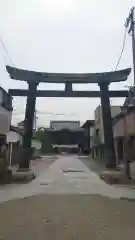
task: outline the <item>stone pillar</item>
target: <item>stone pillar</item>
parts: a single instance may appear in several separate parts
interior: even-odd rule
[[[119,154],[119,139],[115,138],[114,141],[114,146],[116,159],[116,164],[119,164],[120,163]]]
[[[31,152],[31,143],[33,132],[34,115],[35,113],[36,95],[37,88],[38,82],[30,81],[32,82],[28,82],[29,87],[28,89],[28,93],[26,106],[25,117],[24,128],[23,145],[23,150],[21,162],[20,161],[19,168],[22,169],[28,169],[29,167]]]
[[[101,102],[102,112],[103,124],[104,136],[105,156],[106,163],[106,167],[111,168],[117,167],[116,166],[116,160],[114,146],[113,138],[112,121],[111,112],[109,96],[108,89],[108,85],[110,85],[106,82],[101,82],[103,83],[99,83],[100,90],[101,96]]]
[[[71,92],[72,90],[72,82],[66,82],[65,85],[65,91],[67,92]]]
[[[87,150],[89,154],[90,152],[90,125],[88,125],[90,124],[86,125],[86,129],[87,141]]]

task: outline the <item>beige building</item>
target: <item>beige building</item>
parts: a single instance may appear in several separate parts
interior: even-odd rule
[[[92,147],[93,151],[92,149],[93,155],[94,157],[98,157],[98,156],[102,158],[103,156],[104,158],[104,129],[103,125],[102,110],[102,109],[100,105],[96,108],[95,113],[95,125],[93,126],[92,133],[93,135],[92,140],[91,142],[93,146]],[[119,106],[111,106],[111,113],[112,119],[116,116],[121,112],[121,107]]]
[[[115,149],[117,162],[120,162],[127,158],[130,161],[134,161],[135,159],[135,96],[135,91],[134,87],[131,87],[129,91],[128,97],[127,97],[123,106],[121,110],[121,113],[116,116],[113,120],[113,124],[114,140]]]
[[[134,92],[135,94],[134,88],[129,89],[129,94],[125,101],[124,105],[122,107],[118,106],[111,106],[112,123],[113,133],[115,151],[117,163],[119,163],[123,162],[126,157],[130,161],[134,161],[135,159],[135,96]],[[93,130],[93,143],[94,155],[104,156],[104,132],[103,128],[102,111],[101,106],[98,106],[95,111],[95,124]]]
[[[127,136],[131,136],[135,135],[135,111],[134,107],[129,109],[128,110],[126,114],[125,114],[121,112],[121,113],[114,118],[114,125],[113,129],[114,133],[114,138],[123,137],[126,135]]]
[[[126,151],[128,156],[128,159],[132,161],[133,160],[135,159],[135,108],[134,106],[126,109],[126,113],[125,111],[123,111],[114,118],[113,129],[114,136],[115,150],[116,154],[117,162],[123,161],[125,152]],[[125,145],[125,139],[126,141],[127,146],[126,147]],[[125,146],[126,148],[125,150]]]
[[[103,125],[102,110],[101,106],[100,105],[96,108],[95,113],[95,127],[94,127],[95,129],[93,131],[94,134],[96,139],[94,140],[97,140],[97,144],[100,143],[100,144],[104,144],[104,132]],[[113,118],[121,112],[121,107],[119,106],[111,106],[111,112],[112,118]]]

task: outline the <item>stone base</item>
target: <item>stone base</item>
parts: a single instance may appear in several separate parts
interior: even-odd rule
[[[104,180],[107,184],[112,184],[110,185],[115,184],[121,184],[121,183],[125,177],[124,176],[123,172],[117,171],[103,171],[100,175],[100,179]]]
[[[0,173],[0,184],[10,184],[12,181],[12,170],[10,168],[6,167],[6,168],[2,170],[1,168],[2,171]]]
[[[12,177],[13,181],[30,181],[36,178],[36,176],[34,172],[30,169],[18,169],[18,170],[12,173]]]

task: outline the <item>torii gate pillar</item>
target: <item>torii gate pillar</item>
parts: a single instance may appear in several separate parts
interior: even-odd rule
[[[101,98],[101,103],[102,113],[103,123],[104,141],[104,150],[106,163],[106,167],[111,168],[117,167],[116,166],[116,159],[114,147],[113,135],[112,124],[111,110],[109,96],[108,87],[109,83],[107,82],[103,82],[99,84],[98,84],[100,88]]]
[[[19,168],[22,169],[29,169],[30,159],[32,149],[31,148],[31,144],[33,132],[33,126],[35,110],[36,99],[36,95],[38,82],[31,81],[27,81],[28,85],[28,93],[26,107],[25,114],[24,129],[23,146],[23,153],[21,159],[21,160],[19,163]]]

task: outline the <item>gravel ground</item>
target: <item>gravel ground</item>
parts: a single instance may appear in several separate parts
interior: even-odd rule
[[[75,239],[79,240],[86,239],[84,240],[90,239],[95,240],[99,239],[106,240],[118,240],[131,240],[135,239],[135,202],[131,202],[123,200],[113,200],[105,197],[85,195],[42,195],[40,196],[34,196],[19,200],[15,200],[0,204],[0,240],[18,240],[22,239],[35,240],[39,239],[40,240],[46,239],[47,240],[66,240]]]

